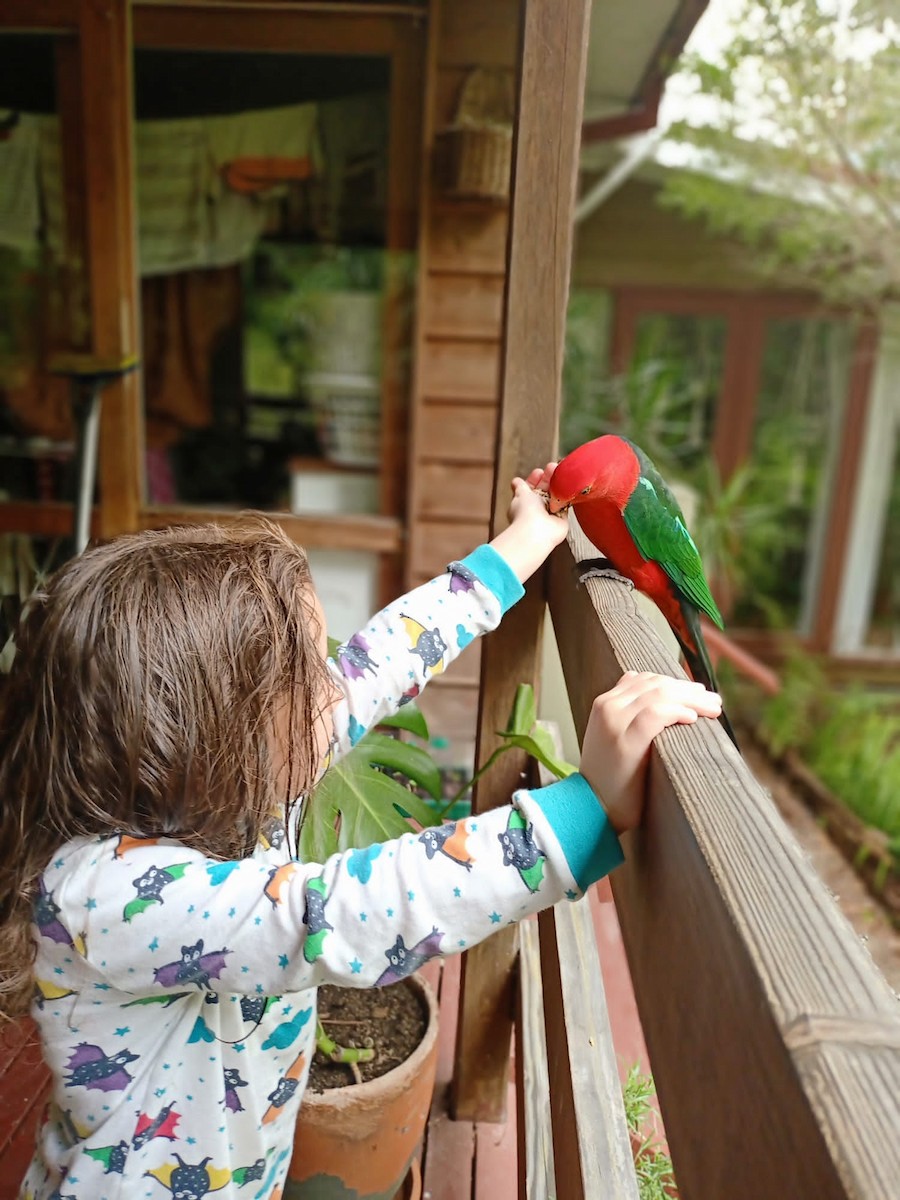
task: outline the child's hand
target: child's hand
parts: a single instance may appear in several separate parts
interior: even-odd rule
[[[535,467],[525,479],[516,476],[512,481],[512,497],[508,511],[509,526],[493,539],[491,544],[507,561],[523,583],[542,564],[555,547],[565,540],[568,530],[567,519],[563,516],[550,514],[546,506],[545,491],[557,463],[549,463],[543,468]]]
[[[640,823],[644,805],[646,774],[651,742],[662,729],[677,723],[694,723],[699,716],[718,718],[722,709],[721,697],[696,682],[648,673],[627,672],[614,687],[594,700],[583,742],[580,771],[600,799],[614,829],[619,834],[635,827]]]

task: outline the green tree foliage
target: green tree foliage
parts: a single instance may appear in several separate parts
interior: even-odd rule
[[[702,217],[715,233],[737,236],[752,246],[762,268],[817,286],[828,298],[865,308],[900,293],[900,23],[895,0],[744,0],[731,43],[715,56],[687,55],[682,63],[710,115],[703,123],[682,121],[672,126],[670,136],[684,144],[691,168],[675,172],[663,191],[663,202],[690,216]]]

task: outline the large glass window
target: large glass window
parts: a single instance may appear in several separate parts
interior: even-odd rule
[[[740,624],[785,626],[806,633],[810,631],[825,545],[826,529],[847,394],[853,329],[847,322],[809,319],[792,319],[767,322],[745,494],[748,516],[755,517],[748,530],[752,544],[753,559],[734,616]]]
[[[659,465],[685,475],[707,457],[721,392],[727,324],[724,318],[660,313],[644,313],[637,320],[630,365],[622,375],[610,373],[609,334],[611,299],[608,292],[573,292],[568,312],[561,446],[563,451],[606,432],[618,432],[639,444]]]
[[[628,421],[633,439],[643,446],[651,456],[677,465],[682,472],[689,473],[707,458],[718,411],[724,368],[727,322],[723,317],[713,316],[647,313],[638,320],[631,370],[625,384],[628,394]]]
[[[605,432],[618,432],[640,444],[678,491],[716,596],[730,628],[765,627],[811,633],[815,628],[856,330],[850,321],[811,315],[775,316],[780,302],[728,294],[692,300],[689,293],[623,291],[603,308],[576,294],[570,304],[561,439],[563,451]],[[878,589],[881,604],[890,603],[890,551],[885,550],[884,578]],[[611,360],[628,364],[619,374],[608,369]]]

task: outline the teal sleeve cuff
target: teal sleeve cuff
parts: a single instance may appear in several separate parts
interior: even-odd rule
[[[582,892],[623,862],[624,856],[617,836],[599,800],[583,776],[575,773],[544,788],[531,790],[529,794],[539,806],[552,827],[565,855],[570,869]]]
[[[504,615],[524,594],[524,587],[504,558],[488,544],[482,544],[462,560],[460,565],[472,572],[478,580],[492,591],[499,601]]]

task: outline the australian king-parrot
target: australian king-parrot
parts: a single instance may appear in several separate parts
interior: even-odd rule
[[[680,505],[648,456],[635,443],[616,435],[603,435],[576,448],[560,461],[549,482],[549,511],[556,513],[574,507],[581,529],[617,573],[625,577],[656,604],[675,634],[694,679],[714,691],[719,689],[699,623],[702,612],[720,629],[724,624],[705,577],[700,555],[688,529]],[[737,745],[732,727],[723,713],[722,724]]]

